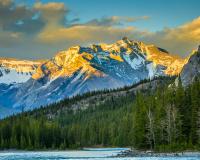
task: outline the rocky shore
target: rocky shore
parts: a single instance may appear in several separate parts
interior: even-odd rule
[[[195,157],[199,157],[200,159],[200,152],[192,151],[176,152],[169,153],[165,153],[150,151],[140,151],[131,149],[129,150],[123,151],[114,157],[192,157],[190,156]]]

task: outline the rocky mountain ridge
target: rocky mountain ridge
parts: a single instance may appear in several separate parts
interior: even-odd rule
[[[0,83],[8,84],[17,83],[21,83],[25,82],[32,77],[32,74],[34,74],[39,65],[45,61],[33,61],[23,60],[8,58],[0,58]]]
[[[142,42],[129,40],[128,38],[124,37],[124,38],[112,44],[102,44],[92,45],[88,47],[75,46],[63,51],[58,52],[53,58],[45,61],[33,62],[27,61],[17,62],[22,66],[21,70],[14,68],[16,63],[13,65],[7,64],[2,67],[12,68],[16,72],[21,72],[29,75],[21,81],[15,82],[9,81],[3,82],[0,76],[0,103],[1,101],[0,107],[19,112],[23,110],[30,110],[41,106],[42,105],[47,105],[61,100],[67,97],[70,97],[92,91],[117,88],[131,85],[145,79],[152,79],[159,76],[174,76],[179,75],[184,65],[188,62],[189,57],[184,59],[169,53],[169,52],[154,45],[148,45]],[[14,75],[15,78],[10,78],[15,80],[18,75]]]

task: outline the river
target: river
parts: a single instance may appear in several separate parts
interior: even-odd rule
[[[0,160],[71,160],[87,160],[85,159],[94,160],[107,160],[105,159],[112,160],[199,160],[200,158],[199,156],[191,154],[186,156],[172,157],[166,157],[162,156],[156,157],[125,157],[121,158],[113,157],[111,156],[115,156],[123,151],[128,150],[128,148],[102,148],[96,149],[88,148],[83,150],[77,151],[1,151],[0,154]]]

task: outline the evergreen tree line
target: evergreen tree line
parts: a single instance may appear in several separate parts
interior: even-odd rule
[[[200,149],[200,80],[195,80],[193,84],[185,88],[180,83],[176,88],[175,85],[160,85],[152,93],[152,90],[143,92],[131,93],[119,98],[112,98],[105,103],[92,108],[89,107],[85,110],[79,110],[74,113],[71,111],[64,113],[60,112],[58,116],[51,118],[46,113],[47,108],[42,108],[36,111],[39,116],[35,116],[34,111],[10,117],[0,121],[0,149],[7,149],[13,148],[20,149],[60,149],[89,147],[93,146],[126,147],[128,146],[139,149],[150,149],[160,151],[175,151],[189,149]],[[52,106],[51,106],[55,111],[59,103]],[[69,103],[69,101],[61,101],[62,105],[65,103]]]

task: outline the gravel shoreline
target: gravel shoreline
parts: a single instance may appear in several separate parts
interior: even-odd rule
[[[145,151],[129,150],[125,150],[127,151],[123,151],[114,157],[200,157],[200,152],[198,151],[186,151],[182,152],[166,153],[162,153],[150,151]]]

